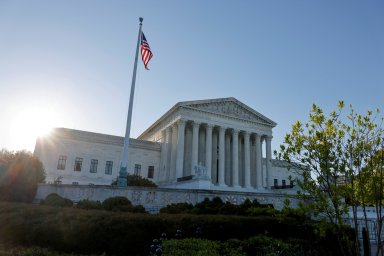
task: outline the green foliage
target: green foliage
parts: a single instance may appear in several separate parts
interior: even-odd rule
[[[251,207],[246,210],[247,215],[250,216],[271,216],[276,217],[278,215],[279,211],[278,211],[273,208],[265,208]]]
[[[178,214],[186,213],[190,213],[193,208],[193,206],[192,204],[184,203],[178,203],[174,204],[171,204],[164,207],[160,209],[160,213]]]
[[[106,255],[127,255],[127,248],[129,248],[129,255],[148,255],[149,243],[163,232],[167,233],[169,239],[173,239],[176,229],[182,229],[186,237],[194,237],[197,226],[202,229],[201,238],[218,242],[232,241],[224,247],[222,245],[218,255],[240,255],[223,252],[237,252],[242,248],[248,248],[242,242],[254,236],[263,235],[276,239],[295,239],[293,243],[306,246],[309,240],[309,248],[320,251],[325,248],[333,253],[325,253],[317,255],[340,255],[339,245],[334,242],[338,235],[335,230],[328,228],[323,236],[319,236],[317,228],[312,221],[300,221],[290,218],[279,219],[266,216],[258,217],[211,215],[197,215],[167,214],[155,215],[120,212],[111,212],[96,210],[86,210],[71,208],[47,207],[43,205],[20,204],[0,202],[0,244],[9,244],[13,246],[32,246],[47,247],[59,252],[73,252],[77,254],[102,254],[104,251]]]
[[[373,204],[380,209],[382,205],[382,190],[384,186],[384,172],[376,171],[382,169],[382,165],[371,166],[372,160],[384,146],[384,132],[381,126],[382,119],[377,123],[378,112],[368,111],[366,115],[361,115],[355,112],[351,106],[348,116],[343,116],[344,102],[340,101],[337,110],[325,115],[322,109],[314,104],[309,114],[309,121],[303,125],[299,120],[292,127],[291,132],[286,135],[284,144],[280,146],[280,153],[276,152],[278,159],[287,161],[291,166],[293,170],[298,170],[302,178],[297,181],[301,191],[298,196],[306,202],[303,206],[303,210],[321,218],[325,218],[337,229],[343,226],[345,216],[348,212],[350,206],[352,206],[356,223],[357,221],[356,208],[360,205]],[[377,223],[382,222],[383,216],[378,216]],[[358,241],[357,234],[354,245],[358,246]],[[376,244],[383,244],[378,240]],[[381,237],[379,233],[376,237]],[[358,251],[358,247],[353,250]]]
[[[16,153],[4,150],[0,150],[0,200],[23,202],[31,202],[34,198],[37,188],[37,184],[45,182],[45,172],[41,161],[28,152],[22,151]]]
[[[229,202],[223,202],[220,197],[216,197],[211,200],[206,198],[201,202],[194,205],[186,203],[182,203],[172,204],[167,206],[160,209],[160,213],[164,213],[177,214],[184,213],[197,214],[199,215],[204,214],[213,215],[217,214],[226,215],[233,215],[254,216],[258,215],[273,216],[279,213],[279,211],[275,210],[272,205],[263,205],[257,202],[257,200],[251,201],[247,198],[241,205],[235,205]]]
[[[211,241],[209,240],[192,238],[179,240],[168,240],[163,242],[163,256],[178,255],[188,255],[192,256],[197,255],[207,255],[234,256],[257,255],[269,255],[273,256],[278,255],[292,256],[303,255],[338,255],[339,251],[335,248],[330,247],[313,249],[306,240],[290,239],[284,240],[275,238],[265,235],[257,235],[243,240],[235,239],[231,239],[224,241]]]
[[[139,175],[132,175],[128,174],[127,179],[127,186],[131,186],[148,187],[157,187],[157,185],[152,181]],[[117,185],[117,181],[113,181],[112,184],[113,185]]]
[[[192,238],[187,239],[179,240],[169,240],[163,242],[164,250],[163,255],[166,256],[218,256],[222,255],[219,252],[220,247],[218,242],[200,239]]]
[[[49,194],[41,203],[41,204],[58,207],[71,207],[73,206],[73,202],[70,199],[64,198],[55,193],[51,193],[53,194]]]
[[[100,201],[94,201],[86,199],[82,200],[81,200],[76,204],[76,208],[88,210],[93,209],[103,209],[102,205]]]
[[[116,211],[129,212],[133,211],[133,207],[131,203],[126,197],[120,196],[115,196],[117,197],[112,197],[107,199],[102,202],[102,205],[103,209],[110,211]]]

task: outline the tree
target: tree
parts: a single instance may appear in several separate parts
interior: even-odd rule
[[[300,171],[302,178],[296,181],[301,190],[297,195],[307,203],[302,205],[308,211],[317,217],[332,224],[336,231],[340,234],[339,239],[340,246],[348,239],[348,235],[343,228],[344,224],[344,219],[348,214],[349,206],[344,199],[350,195],[351,191],[348,186],[345,186],[345,181],[351,177],[350,164],[351,160],[349,156],[346,152],[346,148],[348,144],[348,133],[346,131],[346,126],[343,122],[342,111],[344,107],[344,103],[340,100],[337,111],[332,111],[327,117],[321,108],[314,104],[313,105],[309,115],[309,121],[303,125],[299,120],[292,127],[292,131],[286,135],[283,145],[280,146],[280,153],[275,152],[278,158],[286,161]],[[352,244],[343,250],[345,255],[354,255],[358,250],[358,243],[355,248]],[[353,147],[353,143],[349,143],[353,150],[358,149]]]
[[[25,151],[16,152],[16,153],[5,150],[0,150],[0,200],[24,202],[31,202],[34,198],[37,188],[37,184],[45,182],[45,172],[41,161],[30,153]]]
[[[346,180],[348,181],[346,185],[346,198],[352,209],[353,214],[354,226],[358,228],[358,218],[357,213],[358,207],[362,208],[364,216],[363,219],[365,228],[368,228],[368,221],[366,209],[367,204],[375,206],[377,215],[375,221],[377,225],[376,233],[378,249],[377,254],[383,255],[381,239],[381,233],[383,222],[382,209],[383,203],[381,198],[384,182],[382,169],[384,138],[384,133],[380,123],[384,120],[378,116],[380,112],[378,109],[374,112],[369,110],[366,115],[357,114],[350,104],[350,113],[347,117],[348,123],[343,124],[342,128],[345,131],[346,137],[344,144],[344,156],[348,163],[348,167],[346,171]],[[365,248],[369,254],[370,248]],[[356,231],[356,242],[358,235]],[[369,232],[367,236],[369,240]]]

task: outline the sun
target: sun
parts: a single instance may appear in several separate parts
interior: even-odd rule
[[[13,146],[21,150],[28,150],[33,151],[34,145],[37,137],[42,136],[48,135],[57,122],[56,116],[53,110],[48,107],[47,108],[41,107],[32,107],[34,106],[21,109],[14,113],[12,119],[10,128],[10,132]]]

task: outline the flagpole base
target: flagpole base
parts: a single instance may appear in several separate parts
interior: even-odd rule
[[[117,182],[117,186],[120,187],[127,187],[127,178],[128,174],[127,171],[127,167],[121,167],[120,169],[119,176]]]

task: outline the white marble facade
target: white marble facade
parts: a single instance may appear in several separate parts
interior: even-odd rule
[[[179,102],[166,113],[136,139],[130,139],[128,169],[129,174],[137,173],[140,165],[139,174],[154,181],[161,187],[175,188],[206,189],[240,191],[261,191],[282,188],[288,193],[291,189],[289,175],[295,177],[294,173],[288,171],[286,165],[278,161],[272,159],[271,150],[272,130],[276,123],[249,107],[234,98],[222,98],[218,99]],[[49,137],[41,138],[36,142],[35,154],[42,160],[47,172],[47,182],[54,182],[59,176],[62,183],[89,184],[107,185],[117,178],[123,143],[123,138],[115,136],[59,128]],[[82,159],[83,166],[80,171],[76,164],[76,160]],[[108,163],[113,163],[113,168],[107,172]],[[64,170],[62,165],[64,156],[67,162]]]

